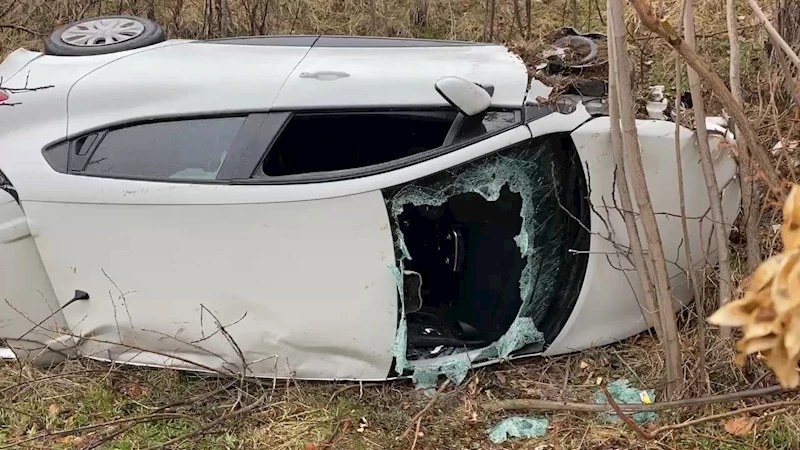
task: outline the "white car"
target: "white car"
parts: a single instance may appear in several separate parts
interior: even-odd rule
[[[383,380],[400,376],[442,374],[459,378],[468,368],[524,356],[561,354],[615,342],[646,330],[638,278],[626,254],[628,239],[616,196],[608,117],[589,114],[581,102],[561,110],[536,100],[545,86],[529,79],[524,62],[501,45],[445,41],[331,36],[268,36],[199,41],[166,39],[157,24],[136,17],[105,17],[68,25],[52,34],[43,53],[17,49],[0,66],[0,340],[7,356],[44,361],[74,355],[122,363],[206,371],[246,369],[251,376],[338,380]],[[659,221],[676,303],[691,302],[680,228],[673,122],[641,119],[638,124],[647,179]],[[691,242],[699,266],[714,258],[709,206],[693,131],[680,130]],[[738,214],[739,196],[735,162],[714,133],[711,144],[728,227]]]

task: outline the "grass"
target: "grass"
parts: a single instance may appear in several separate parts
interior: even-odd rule
[[[366,385],[282,380],[273,389],[272,380],[240,390],[236,381],[164,369],[121,368],[87,360],[74,360],[48,370],[9,362],[0,364],[0,448],[25,448],[14,443],[46,431],[52,432],[100,424],[125,417],[143,416],[178,401],[218,393],[186,405],[168,409],[187,417],[141,423],[99,449],[145,449],[197,430],[231,409],[239,399],[245,405],[264,394],[273,400],[245,417],[228,421],[202,436],[179,443],[175,449],[320,449],[325,441],[338,434],[336,449],[409,449],[415,433],[404,442],[397,439],[429,400],[404,380]],[[465,383],[453,389],[447,389],[422,420],[416,449],[584,448],[595,449],[636,449],[663,448],[686,449],[792,449],[800,445],[800,424],[796,409],[769,416],[752,416],[758,420],[753,432],[737,437],[723,430],[724,422],[713,422],[671,433],[656,441],[641,441],[623,424],[605,423],[598,414],[554,412],[532,414],[550,419],[548,433],[541,439],[510,441],[501,445],[491,444],[485,432],[511,413],[483,413],[479,404],[493,399],[522,398],[591,402],[598,378],[609,381],[627,377],[636,386],[659,389],[662,364],[656,342],[645,334],[612,346],[555,358],[534,358],[513,364],[508,363],[472,372]],[[714,392],[742,389],[763,372],[761,365],[754,361],[742,369],[732,364],[729,354],[715,350],[709,365]],[[28,442],[36,448],[69,449],[90,448],[104,437],[120,430],[118,425]],[[742,405],[714,405],[709,407],[662,412],[658,422],[665,425],[720,412]],[[685,331],[686,372],[691,372],[691,332]],[[762,383],[775,383],[769,376]],[[348,422],[346,430],[337,433]]]
[[[214,393],[232,381],[161,369],[120,368],[80,359],[47,369],[0,362],[0,448],[26,448],[17,442],[45,431],[68,430],[146,414],[176,402],[215,393],[191,404],[169,408],[187,417],[141,423],[99,447],[109,449],[140,449],[156,446],[201,428],[227,412],[264,394],[272,399],[251,414],[228,421],[204,434],[176,445],[180,449],[322,449],[322,443],[338,433],[337,449],[410,449],[414,438],[396,441],[428,401],[405,381],[363,385],[280,381],[274,391],[270,381],[241,390],[233,387]],[[521,33],[515,22],[512,0],[496,0],[494,33],[489,32],[485,0],[429,0],[424,20],[416,13],[421,0],[375,0],[375,20],[370,16],[369,0],[231,0],[232,32],[204,26],[204,0],[0,0],[0,58],[19,47],[41,50],[43,37],[56,27],[81,17],[118,13],[155,16],[172,38],[201,38],[232,34],[358,34],[504,42],[524,57],[529,67],[539,64],[548,33],[572,22],[571,0],[534,1],[530,32]],[[727,433],[720,421],[672,432],[657,442],[640,441],[625,425],[603,423],[597,414],[546,412],[551,424],[544,438],[492,445],[485,431],[509,413],[484,414],[478,406],[484,401],[514,397],[591,402],[598,378],[608,381],[626,377],[639,386],[661,392],[663,364],[657,342],[645,334],[615,345],[552,359],[540,358],[473,371],[463,385],[445,392],[422,421],[415,449],[625,449],[800,449],[800,420],[796,409],[758,419],[753,431],[744,437]],[[742,32],[742,77],[749,113],[767,146],[780,137],[797,138],[782,108],[769,108],[770,99],[783,106],[787,98],[764,51],[765,36],[756,28],[744,2],[739,2]],[[696,338],[690,311],[681,316],[687,395],[745,389],[766,370],[758,361],[735,367],[729,343],[709,340],[708,380],[697,380]],[[658,83],[674,89],[674,53],[640,26],[628,10],[630,36],[628,47],[636,69],[636,91]],[[720,0],[698,0],[696,6],[699,52],[723,80],[728,78],[728,43]],[[122,428],[116,425],[28,442],[31,448],[73,449],[90,447]],[[578,29],[605,32],[605,4],[596,0],[579,0]],[[724,411],[739,404],[664,412],[659,417],[660,423],[672,423]],[[664,1],[668,17],[675,25],[679,2]],[[765,254],[772,252],[772,235],[766,230],[763,240]],[[741,277],[745,263],[734,257],[734,273]],[[709,112],[719,113],[719,104],[709,94]],[[706,298],[714,298],[714,286],[708,282]],[[779,219],[765,216],[765,230]],[[761,383],[772,384],[775,380],[769,375]]]

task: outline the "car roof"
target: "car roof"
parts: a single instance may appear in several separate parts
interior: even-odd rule
[[[526,66],[520,58],[501,45],[469,42],[422,39],[343,36],[251,36],[212,40],[173,40],[120,54],[77,57],[39,56],[28,68],[64,66],[63,74],[47,82],[45,73],[42,83],[58,85],[77,79],[68,94],[69,135],[94,128],[137,120],[184,116],[284,110],[334,110],[451,107],[435,88],[436,81],[443,77],[456,76],[494,89],[491,108],[520,108],[524,101],[528,79]]]

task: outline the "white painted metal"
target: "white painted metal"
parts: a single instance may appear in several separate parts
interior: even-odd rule
[[[100,178],[57,174],[45,163],[38,152],[20,152],[9,155],[9,159],[3,163],[3,170],[14,182],[24,202],[92,203],[105,204],[116,203],[149,205],[164,204],[188,205],[237,204],[292,202],[340,197],[363,193],[401,184],[444,170],[487,154],[530,137],[530,131],[523,125],[454,152],[414,165],[382,174],[342,181],[289,185],[257,186],[224,186],[204,184],[183,184]],[[9,145],[23,145],[27,137],[15,134],[13,139],[9,138]],[[29,215],[29,220],[37,220]]]
[[[225,325],[247,315],[238,325],[227,327],[250,361],[262,360],[249,368],[258,376],[274,376],[275,359],[263,359],[279,354],[278,376],[288,376],[286,357],[296,378],[334,378],[385,379],[389,374],[397,317],[397,289],[389,268],[394,265],[394,248],[387,210],[380,189],[408,182],[473,159],[530,137],[525,125],[453,153],[403,169],[360,179],[297,186],[226,186],[156,183],[69,176],[60,180],[60,190],[71,193],[61,197],[51,188],[49,201],[26,200],[26,210],[54,286],[60,293],[80,289],[101,297],[97,301],[71,306],[64,312],[69,324],[81,324],[75,333],[109,341],[125,340],[158,352],[178,355],[217,368],[222,360],[164,335],[186,341],[199,340],[215,331],[214,319],[205,313],[201,329],[201,304],[214,312]],[[117,360],[149,365],[165,365],[190,368],[185,362],[171,361],[154,354],[111,354]],[[232,363],[239,359],[222,334],[202,342],[202,346]],[[94,348],[89,341],[80,350],[98,358],[108,358],[107,347]],[[130,329],[158,330],[159,334],[138,331],[134,337]]]
[[[2,85],[9,81],[11,77],[15,75],[29,63],[43,54],[20,48],[9,54],[0,66],[0,76],[2,79]]]
[[[69,352],[70,338],[66,338],[57,331],[66,324],[62,313],[55,313],[58,309],[58,302],[29,230],[24,213],[13,197],[6,191],[0,189],[0,341],[5,341],[18,358],[46,363],[59,358],[58,352]],[[41,322],[41,327],[34,326]]]
[[[562,331],[544,354],[553,355],[580,350],[621,340],[647,329],[640,304],[643,295],[631,263],[619,256],[611,241],[627,247],[629,241],[622,216],[614,204],[614,197],[619,202],[619,193],[612,193],[615,168],[610,142],[610,128],[609,117],[593,119],[572,133],[581,160],[590,174],[590,201],[594,210],[590,220],[592,232],[588,265],[583,287],[572,315]],[[692,291],[683,268],[689,267],[681,244],[682,237],[674,145],[674,122],[641,120],[637,124],[646,175],[665,253],[674,299],[685,305],[692,299]],[[715,242],[709,238],[713,225],[708,214],[703,221],[698,219],[708,212],[709,202],[699,161],[699,155],[694,132],[684,128],[681,132],[681,152],[686,195],[686,206],[694,267],[705,264],[704,255],[707,251],[709,262],[715,262]],[[740,198],[739,183],[733,180],[737,172],[735,162],[727,150],[718,149],[721,136],[711,136],[711,145],[714,150],[716,174],[719,186],[724,187],[723,206],[726,225],[729,230],[738,212]]]
[[[277,363],[278,376],[382,379],[389,373],[397,316],[397,287],[389,269],[394,263],[394,250],[387,210],[380,191],[320,201],[226,205],[130,205],[122,193],[114,203],[27,203],[25,212],[36,221],[37,244],[57,292],[88,291],[94,299],[65,309],[66,321],[82,336],[140,346],[151,351],[177,355],[220,369],[240,361],[236,351],[221,333],[209,338],[217,329],[213,316],[217,317],[247,356],[250,371],[260,376],[274,376]],[[154,354],[93,345],[91,341],[82,344],[81,352],[101,359],[190,368],[189,364]],[[187,194],[202,197],[202,189]]]
[[[527,86],[527,70],[522,60],[503,46],[481,46],[425,47],[401,48],[333,48],[313,47],[289,78],[274,104],[273,108],[334,108],[353,107],[418,106],[423,105],[448,106],[447,102],[437,93],[434,87],[437,80],[445,76],[456,76],[483,85],[493,85],[495,89],[491,104],[495,107],[521,107]],[[348,75],[329,80],[325,80],[301,75],[317,73],[321,71],[338,71]]]
[[[16,203],[0,201],[0,266],[13,256],[17,271],[0,270],[0,294],[27,299],[32,317],[65,304],[77,288],[89,292],[93,299],[70,306],[61,318],[78,334],[109,342],[120,341],[150,349],[152,353],[126,352],[118,347],[84,341],[80,351],[98,358],[141,364],[203,369],[159,354],[175,354],[213,369],[239,361],[233,348],[217,330],[210,310],[224,326],[245,318],[227,328],[245,351],[254,375],[295,377],[381,379],[388,375],[397,316],[397,290],[388,268],[395,260],[387,211],[380,190],[445,170],[532,137],[571,131],[581,159],[590,172],[591,204],[610,226],[611,238],[624,246],[628,241],[621,215],[611,208],[614,170],[607,118],[592,119],[581,104],[572,114],[553,114],[449,154],[391,172],[351,180],[302,185],[234,186],[165,183],[83,177],[55,173],[42,158],[41,148],[66,135],[135,119],[273,109],[411,106],[447,106],[433,86],[444,75],[495,86],[492,106],[519,107],[525,95],[526,72],[521,60],[500,46],[385,48],[264,47],[169,41],[143,49],[106,55],[69,58],[17,51],[0,66],[4,86],[53,87],[13,97],[21,105],[0,110],[0,167],[18,189],[25,215]],[[547,354],[557,354],[617,341],[646,329],[637,297],[642,298],[635,273],[618,271],[613,267],[633,268],[613,255],[610,265],[604,253],[615,252],[603,222],[593,213],[591,246],[586,278],[574,312]],[[673,126],[671,122],[639,121],[640,140],[655,210],[678,215]],[[683,129],[681,141],[689,216],[702,216],[708,204],[693,134]],[[685,268],[678,217],[659,214],[666,255]],[[714,249],[709,218],[690,222],[694,253]],[[723,185],[735,174],[735,163],[724,150],[715,150],[718,178]],[[676,300],[686,303],[692,293],[679,267],[669,264]],[[738,183],[728,184],[723,198],[727,221],[732,221],[739,205]],[[0,304],[0,339],[6,329],[13,336],[24,323],[2,324],[10,312]],[[25,290],[43,285],[45,302]],[[69,342],[65,335],[39,338]]]
[[[487,110],[491,103],[491,97],[487,91],[479,86],[462,78],[449,76],[437,81],[435,87],[442,97],[457,108],[462,113],[467,116],[471,117],[481,113]]]
[[[16,52],[0,65],[0,76],[4,77],[3,85],[10,88],[39,88],[34,92],[14,93],[11,100],[17,106],[0,108],[0,168],[24,197],[26,192],[39,189],[51,193],[60,190],[61,181],[73,177],[57,173],[51,169],[42,156],[41,150],[54,141],[65,138],[67,131],[67,97],[74,84],[84,76],[118,59],[172,45],[180,45],[184,41],[168,41],[147,48],[104,55],[73,57],[40,56],[31,52]]]
[[[227,113],[235,111],[268,111],[290,73],[308,52],[309,47],[286,47],[227,45],[194,42],[186,45],[166,46],[118,60],[99,69],[83,78],[73,87],[69,100],[69,134],[75,134],[96,127],[134,119],[153,118],[174,115]]]

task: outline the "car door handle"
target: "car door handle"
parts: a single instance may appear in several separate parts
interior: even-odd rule
[[[351,76],[347,73],[338,71],[319,71],[315,72],[304,72],[299,75],[300,78],[313,78],[322,81],[330,81]]]

